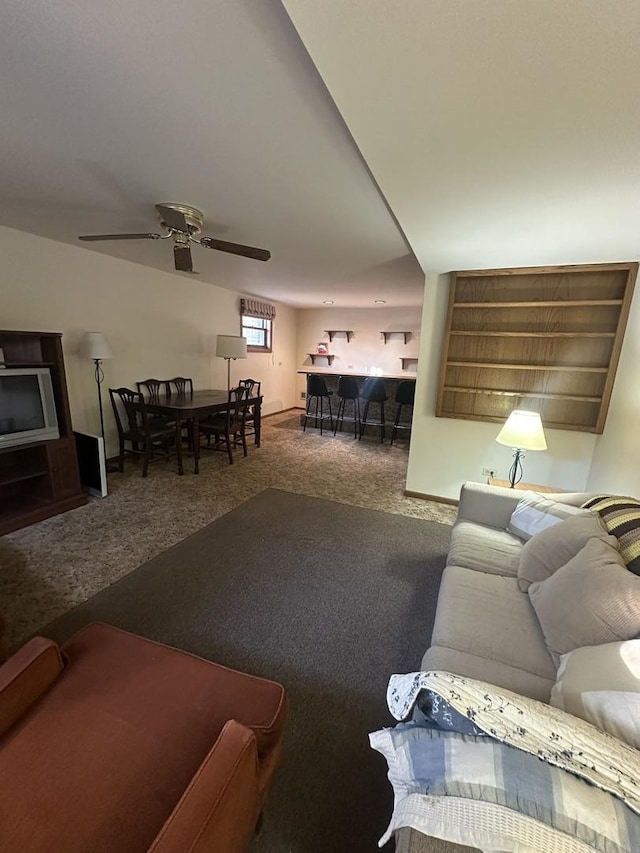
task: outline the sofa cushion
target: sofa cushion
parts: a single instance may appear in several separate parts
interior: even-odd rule
[[[611,496],[596,496],[585,502],[584,506],[598,513],[602,518],[609,532],[617,537],[619,541],[620,552],[628,568],[636,574],[640,575],[640,501],[632,498]]]
[[[436,645],[429,647],[422,660],[421,671],[441,670],[488,682],[528,697],[548,703],[554,683],[553,678],[546,678],[527,672],[522,669],[469,653]]]
[[[508,531],[521,539],[526,541],[536,534],[572,516],[588,514],[588,510],[542,496],[536,492],[526,491],[514,509],[507,527]]]
[[[447,565],[455,565],[487,573],[515,577],[517,573],[522,549],[522,541],[518,538],[505,530],[497,529],[470,521],[459,521],[453,526],[447,561]]]
[[[531,583],[545,580],[579,553],[591,538],[601,538],[614,548],[618,547],[616,538],[608,534],[600,517],[594,513],[569,518],[536,534],[523,545],[518,570],[518,583],[521,590],[527,591]]]
[[[527,595],[519,590],[516,578],[488,574],[457,566],[448,566],[443,574],[431,644],[464,652],[528,672],[554,682],[556,675],[556,668],[549,654],[535,613]]]
[[[562,655],[556,683],[552,690],[550,704],[581,718],[640,750],[640,639],[632,640],[579,648],[567,654]]]
[[[531,584],[528,593],[537,615],[550,652],[556,657],[580,647],[634,638],[640,633],[640,578],[628,571],[619,552],[601,539],[590,539],[583,549],[572,559],[544,581]]]

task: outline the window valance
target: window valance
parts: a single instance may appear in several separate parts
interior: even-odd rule
[[[241,301],[241,311],[243,315],[269,319],[275,318],[276,314],[276,307],[270,304],[251,299],[243,299]]]

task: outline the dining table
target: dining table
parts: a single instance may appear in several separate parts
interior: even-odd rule
[[[183,426],[189,429],[193,447],[194,473],[199,474],[200,446],[199,421],[215,413],[225,412],[229,405],[229,394],[227,390],[219,389],[209,389],[183,393],[161,394],[146,402],[147,411],[154,415],[160,415],[176,422],[176,435],[179,442]],[[247,397],[247,401],[254,411],[255,435],[255,445],[260,447],[261,425],[261,407],[263,397],[260,395]],[[184,472],[182,454],[178,453],[178,471],[181,476]]]

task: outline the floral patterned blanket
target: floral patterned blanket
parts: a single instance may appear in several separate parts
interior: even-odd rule
[[[411,714],[418,699],[424,704],[425,696],[431,710],[436,709],[438,727],[472,735],[482,733],[496,740],[524,751],[550,764],[563,769],[622,800],[635,814],[640,814],[640,752],[592,725],[559,709],[484,682],[442,671],[433,671],[391,676],[387,692],[387,702],[392,715],[398,720],[404,720]]]

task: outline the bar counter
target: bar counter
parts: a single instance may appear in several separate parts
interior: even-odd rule
[[[352,370],[347,370],[337,371],[332,368],[326,368],[311,367],[304,369],[297,370],[297,374],[306,375],[315,374],[330,377],[350,376],[361,379],[372,378],[380,378],[384,380],[392,380],[397,381],[406,379],[409,380],[416,379],[418,373],[411,371],[404,371],[397,373],[385,373],[378,375],[366,372],[360,372]]]

